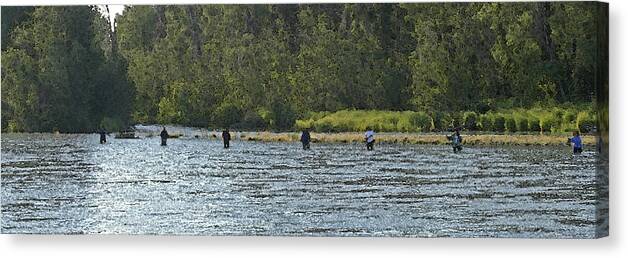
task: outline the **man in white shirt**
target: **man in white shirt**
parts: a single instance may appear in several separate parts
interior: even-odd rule
[[[365,139],[367,147],[367,150],[372,151],[373,149],[374,141],[375,143],[374,134],[375,134],[373,130],[368,127],[367,126],[367,130],[365,134]]]

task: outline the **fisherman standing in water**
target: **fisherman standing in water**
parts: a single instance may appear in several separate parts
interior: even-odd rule
[[[454,153],[459,152],[462,150],[462,138],[461,136],[458,128],[456,128],[454,133],[450,136],[447,137],[448,139],[452,141],[452,145]]]
[[[101,128],[98,133],[100,134],[100,144],[105,144],[106,142],[106,138],[107,132],[103,129]]]
[[[365,129],[367,130],[364,137],[365,137],[366,144],[368,152],[373,150],[374,143],[375,141],[374,136],[375,134],[373,130],[368,127]]]
[[[224,130],[223,129],[222,135],[224,148],[226,149],[230,147],[229,143],[231,138],[231,136],[229,132],[228,128]]]
[[[304,129],[302,132],[301,138],[300,141],[301,141],[303,146],[303,150],[309,150],[310,148],[310,134],[308,129]]]
[[[169,136],[168,132],[166,130],[165,126],[164,126],[160,134],[161,138],[161,146],[166,146],[167,144],[167,140]]]
[[[568,143],[572,144],[573,146],[573,154],[578,154],[582,153],[583,149],[582,148],[582,141],[581,139],[578,131],[574,131],[573,133],[573,137],[572,138],[568,138]]]

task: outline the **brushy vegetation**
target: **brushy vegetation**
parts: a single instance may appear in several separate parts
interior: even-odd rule
[[[387,111],[343,110],[333,113],[326,112],[316,113],[311,113],[306,118],[296,121],[296,129],[302,129],[308,128],[317,132],[358,132],[365,131],[368,126],[378,132],[425,132],[448,131],[458,127],[465,131],[481,131],[519,133],[561,133],[577,131],[584,133],[590,133],[596,126],[596,114],[590,106],[571,106],[567,105],[559,107],[537,107],[529,109],[508,109],[496,111],[489,111],[483,114],[479,114],[475,112],[433,112],[429,114],[424,112],[406,111]]]

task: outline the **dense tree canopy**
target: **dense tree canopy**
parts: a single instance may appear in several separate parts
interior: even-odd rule
[[[91,7],[40,7],[32,9],[2,7],[3,33],[8,30],[8,35],[3,34],[2,69],[2,101],[10,108],[2,110],[3,125],[14,131],[46,131],[83,132],[114,123],[121,124],[129,118],[132,88],[126,77],[126,68],[123,60],[118,54],[111,51],[111,41],[108,34],[109,22],[103,18],[97,10]],[[4,13],[19,13],[6,18]],[[107,56],[104,48],[109,49]],[[11,27],[5,28],[5,23]]]
[[[483,113],[489,110],[567,103],[593,103],[596,86],[595,76],[598,56],[601,5],[590,2],[539,3],[467,3],[266,5],[127,6],[123,14],[117,17],[115,31],[109,30],[107,21],[93,7],[73,7],[2,8],[2,79],[3,121],[13,130],[36,131],[86,131],[113,120],[122,123],[172,123],[197,126],[290,129],[295,120],[312,112],[358,109],[433,111],[474,111]]]

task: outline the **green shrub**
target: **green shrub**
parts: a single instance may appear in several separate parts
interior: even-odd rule
[[[590,113],[575,113],[573,108],[553,108],[549,110],[542,106],[529,109],[517,109],[503,110],[498,113],[490,112],[481,115],[474,112],[454,112],[450,113],[435,111],[428,114],[424,112],[406,111],[401,112],[395,111],[360,110],[341,110],[333,113],[325,112],[319,112],[309,113],[300,120],[296,120],[294,124],[298,129],[311,128],[317,131],[325,132],[364,131],[368,126],[379,132],[415,132],[435,130],[440,131],[462,126],[470,130],[478,130],[502,132],[506,131],[511,132],[555,132],[571,130],[582,127],[583,131],[591,130],[596,121]],[[274,121],[274,111],[257,111],[265,121]]]
[[[259,130],[264,129],[268,127],[267,123],[258,112],[248,111],[244,114],[244,116],[241,122],[234,125],[233,126],[233,127],[242,129],[253,130]]]
[[[415,132],[418,128],[417,129],[413,123],[412,124],[411,118],[414,112],[410,111],[404,111],[406,112],[402,112],[400,117],[397,123],[397,131],[402,132]]]
[[[21,127],[19,122],[15,120],[10,120],[8,123],[8,127],[7,131],[10,132],[20,132],[24,131],[22,127]]]
[[[303,120],[296,120],[295,123],[296,129],[299,130],[309,129],[313,127],[314,120],[310,118],[311,119]]]
[[[333,126],[330,121],[329,119],[324,119],[324,118],[314,122],[313,126],[316,132],[333,132],[334,130]]]
[[[493,120],[493,130],[497,131],[498,132],[504,132],[505,130],[505,120],[504,116],[500,114],[495,114]]]
[[[576,131],[578,130],[576,124],[576,113],[570,110],[565,110],[562,115],[560,119],[560,131],[565,132],[571,132]]]
[[[463,115],[463,125],[466,129],[471,130],[477,130],[478,115],[474,112],[465,112]]]
[[[452,112],[451,115],[452,120],[451,127],[453,128],[457,128],[463,126],[463,113],[461,112]]]
[[[479,116],[479,120],[478,125],[481,130],[486,131],[492,131],[494,130],[492,116],[488,114],[483,114]]]
[[[440,112],[436,111],[437,112],[432,112],[430,116],[431,116],[432,120],[432,128],[437,131],[442,131],[447,129],[447,123],[445,119],[446,114],[444,112]]]
[[[562,119],[562,123],[564,124],[568,124],[572,123],[576,121],[577,115],[576,113],[570,111],[566,111],[563,115]]]
[[[529,119],[524,115],[519,115],[515,117],[515,120],[517,131],[522,132],[527,132],[529,127],[528,128]]]
[[[451,113],[444,113],[440,121],[441,130],[448,130],[454,127],[455,119],[456,118],[452,117]]]
[[[418,131],[427,132],[432,128],[432,120],[430,116],[423,112],[413,112],[410,116],[410,120],[412,124]]]
[[[257,114],[264,120],[265,124],[269,125],[272,118],[272,112],[269,110],[263,107],[257,110]]]
[[[242,118],[243,113],[239,107],[233,104],[227,103],[222,103],[214,112],[211,120],[214,125],[222,128],[226,128],[236,124],[240,122]]]
[[[506,116],[505,119],[505,130],[509,132],[516,132],[517,130],[516,121],[513,116]]]
[[[551,132],[555,131],[555,127],[556,129],[558,124],[554,115],[550,114],[546,114],[546,115],[540,117],[539,122],[541,132]]]
[[[576,120],[576,126],[579,131],[583,133],[587,133],[592,131],[591,130],[596,126],[596,121],[595,114],[594,116],[591,112],[583,111],[578,113]]]
[[[269,124],[272,128],[282,130],[288,130],[292,129],[295,123],[297,115],[292,106],[283,100],[278,100],[272,102],[270,106],[270,120]]]
[[[553,116],[556,123],[561,123],[566,112],[564,111],[566,110],[556,107],[552,110],[552,116]]]
[[[124,122],[120,119],[118,118],[104,117],[101,122],[99,126],[101,128],[107,131],[108,132],[112,132],[119,131],[123,129],[124,129]]]
[[[166,97],[162,97],[158,105],[159,109],[158,108],[157,121],[161,124],[172,124],[170,123],[179,124],[184,124],[185,122],[183,113],[177,105],[178,104],[175,100]]]
[[[530,116],[528,119],[528,130],[532,132],[540,132],[541,130],[540,123],[539,119],[535,116]]]

